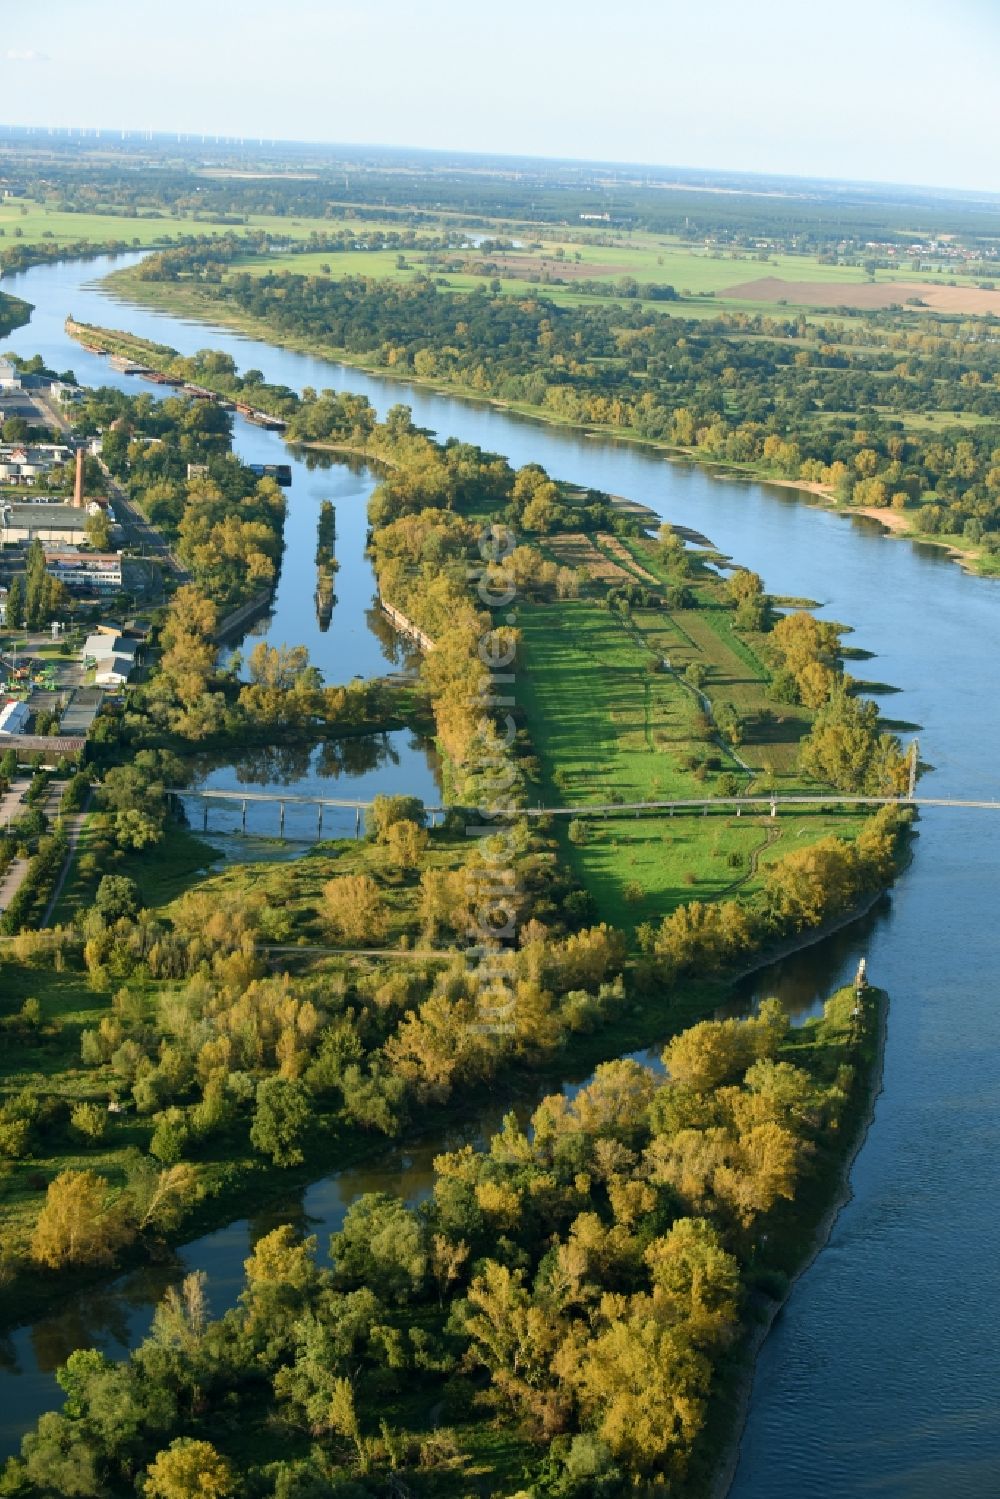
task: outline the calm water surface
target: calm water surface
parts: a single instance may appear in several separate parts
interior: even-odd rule
[[[838,1219],[830,1244],[797,1287],[761,1356],[733,1495],[738,1499],[839,1499],[868,1494],[884,1499],[977,1499],[1000,1492],[1000,1417],[995,1348],[1000,1338],[1000,1259],[993,1250],[1000,1224],[1000,1005],[996,986],[999,824],[981,813],[939,812],[925,815],[913,864],[883,908],[854,928],[759,977],[756,992],[777,992],[805,1012],[849,974],[862,951],[892,999],[884,1082],[873,1128],[852,1172],[853,1199]],[[717,479],[646,451],[521,420],[499,411],[379,379],[212,328],[109,303],[90,283],[107,263],[37,268],[4,283],[37,306],[31,327],[16,332],[9,345],[91,382],[138,386],[65,339],[64,316],[125,327],[188,352],[219,346],[276,382],[365,391],[381,412],[398,400],[411,404],[417,423],[501,451],[515,464],[537,460],[559,476],[644,501],[666,517],[704,532],[723,550],[761,573],[772,592],[809,595],[856,630],[851,643],[879,653],[871,674],[902,689],[886,710],[921,725],[922,756],[935,767],[923,784],[928,793],[1000,798],[1000,702],[993,683],[1000,642],[1000,600],[996,583],[968,578],[934,550],[891,541],[852,521],[807,507],[781,490]],[[275,643],[304,641],[330,680],[385,669],[387,646],[363,625],[372,587],[347,526],[361,530],[369,477],[343,470],[310,470],[299,464],[291,497],[286,558],[269,636]],[[74,1347],[91,1341],[121,1351],[147,1326],[157,1276],[144,1271],[11,1338],[0,1425],[12,1449],[20,1431],[55,1397],[50,1370]],[[427,1189],[433,1141],[416,1153],[387,1149],[377,1169],[331,1175],[285,1211],[334,1224],[353,1193],[379,1185],[415,1198]],[[340,596],[356,584],[355,604],[337,610],[326,634],[310,616],[316,508],[325,495],[337,503]],[[274,1222],[239,1223],[184,1249],[182,1259],[209,1270],[217,1305],[233,1296],[249,1241]],[[237,449],[251,462],[285,457],[279,440],[237,421]]]

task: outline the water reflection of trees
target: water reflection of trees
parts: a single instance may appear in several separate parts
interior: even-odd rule
[[[315,1220],[306,1213],[302,1193],[267,1205],[248,1218],[248,1240],[251,1253],[259,1241],[278,1227],[290,1225],[299,1239],[304,1239],[314,1230]]]
[[[730,998],[716,1013],[720,1019],[754,1013],[763,998],[779,998],[795,1026],[820,1013],[826,1000],[839,984],[849,982],[860,957],[869,953],[875,934],[886,922],[892,910],[891,896],[884,894],[866,914],[811,946],[792,953],[756,973],[735,988]]]
[[[420,654],[414,645],[398,632],[384,612],[375,605],[365,611],[365,621],[368,628],[377,640],[388,662],[393,665],[409,670],[416,670],[420,660]]]
[[[389,733],[348,736],[323,741],[319,745],[306,743],[270,745],[248,748],[236,763],[200,762],[197,779],[204,785],[215,772],[230,768],[236,787],[276,788],[297,786],[313,778],[332,779],[361,776],[385,766],[399,766],[401,757]],[[419,747],[419,741],[414,739],[410,748]],[[303,792],[308,793],[308,786],[300,786]]]
[[[333,452],[315,449],[297,444],[287,444],[287,451],[296,463],[302,464],[308,472],[326,471],[334,467],[347,469],[354,475],[361,477],[372,477],[369,463],[361,456],[347,452]]]
[[[332,622],[333,612],[339,600],[335,592],[324,590],[319,579],[315,595],[316,620],[320,633],[324,634],[328,632]]]
[[[400,762],[400,755],[388,735],[365,735],[324,742],[319,749],[314,768],[316,774],[321,777],[338,779],[342,776],[360,776],[386,765],[397,766]]]
[[[393,665],[402,665],[406,654],[405,642],[392,625],[387,615],[376,606],[365,610],[365,621],[368,628],[378,642],[387,661]]]
[[[247,751],[232,767],[235,778],[238,785],[261,787],[269,785],[289,786],[308,776],[313,749],[308,743],[298,743],[255,747]]]
[[[42,1373],[54,1373],[78,1348],[113,1345],[128,1349],[136,1340],[133,1319],[137,1312],[146,1312],[149,1319],[168,1286],[179,1278],[180,1271],[176,1262],[165,1265],[149,1266],[109,1285],[75,1296],[73,1303],[56,1315],[42,1319],[31,1326],[30,1337],[36,1366]]]

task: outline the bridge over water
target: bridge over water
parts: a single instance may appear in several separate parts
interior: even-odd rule
[[[707,817],[712,811],[749,812],[777,817],[781,809],[834,808],[865,810],[889,805],[919,809],[954,809],[980,811],[1000,811],[1000,800],[917,796],[865,796],[828,793],[695,797],[669,800],[623,801],[512,808],[511,816],[537,818],[547,816],[579,819],[653,815],[699,814]],[[213,803],[236,805],[241,809],[241,826],[245,831],[248,808],[256,803],[277,806],[279,819],[279,837],[284,835],[286,807],[314,808],[316,813],[316,838],[322,838],[325,810],[354,810],[356,836],[360,836],[365,812],[372,806],[371,800],[325,797],[309,794],[223,789],[169,788],[169,795],[202,802],[204,830],[208,830],[209,809]],[[424,807],[432,822],[449,810],[441,805]]]

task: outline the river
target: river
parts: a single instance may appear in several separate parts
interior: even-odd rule
[[[874,979],[892,995],[883,1088],[870,1135],[852,1170],[853,1198],[837,1219],[829,1245],[797,1285],[760,1356],[733,1494],[735,1499],[829,1499],[870,1494],[886,1499],[975,1499],[1000,1490],[1000,1404],[995,1395],[994,1347],[1000,1328],[1000,1258],[992,1250],[1000,1215],[1000,1181],[993,1151],[1000,1135],[1000,1013],[994,981],[998,844],[992,814],[940,810],[923,816],[915,860],[880,913],[759,977],[754,987],[807,1007],[845,978],[864,951]],[[1000,698],[990,690],[989,663],[1000,651],[1000,600],[996,583],[968,577],[934,549],[886,538],[870,525],[809,507],[781,489],[719,479],[650,451],[516,418],[497,409],[375,378],[224,330],[113,304],[92,284],[110,262],[43,266],[5,280],[4,288],[36,305],[32,324],[14,334],[8,345],[90,382],[137,386],[65,338],[64,316],[127,328],[187,352],[221,347],[274,382],[364,391],[381,412],[399,400],[411,405],[417,423],[503,453],[515,464],[537,460],[559,477],[635,498],[669,519],[707,533],[720,548],[761,573],[770,591],[821,600],[827,615],[855,626],[850,643],[878,653],[877,676],[901,689],[886,711],[921,725],[922,757],[934,766],[922,785],[930,795],[1000,796]],[[92,1340],[119,1351],[146,1326],[157,1276],[145,1272],[122,1280],[10,1339],[0,1424],[8,1445],[53,1397],[50,1369],[73,1347]],[[331,495],[341,512],[361,507],[370,479],[341,469],[295,475],[314,509],[298,511],[299,490],[293,486],[278,608],[266,630],[273,641],[306,639],[314,659],[333,681],[344,677],[335,621],[325,636],[308,622],[316,498]],[[440,1141],[412,1151],[387,1148],[378,1166],[330,1176],[278,1215],[313,1216],[328,1230],[353,1192],[378,1185],[413,1196],[426,1189],[430,1158]],[[249,1238],[275,1221],[240,1223],[185,1248],[183,1261],[209,1270],[216,1306],[234,1292]],[[251,462],[284,459],[283,444],[259,429],[237,421],[236,449]],[[359,634],[355,670],[382,670],[383,646]]]

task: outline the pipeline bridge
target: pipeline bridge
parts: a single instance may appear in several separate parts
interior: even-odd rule
[[[744,812],[776,818],[782,809],[832,808],[863,809],[893,805],[901,808],[1000,811],[1000,800],[917,796],[866,796],[819,792],[808,794],[774,794],[723,796],[666,800],[622,801],[552,806],[527,806],[511,809],[511,816],[534,818],[563,817],[577,819],[689,814],[708,816],[712,811],[726,811],[740,817]],[[353,810],[356,836],[360,836],[366,811],[371,807],[372,801],[294,793],[190,788],[169,788],[170,796],[201,802],[203,830],[208,830],[209,811],[213,803],[240,807],[242,827],[245,831],[249,806],[260,804],[277,806],[279,817],[279,837],[284,835],[286,808],[313,808],[316,815],[316,838],[322,838],[325,810]],[[424,806],[432,822],[451,810],[442,806]]]

